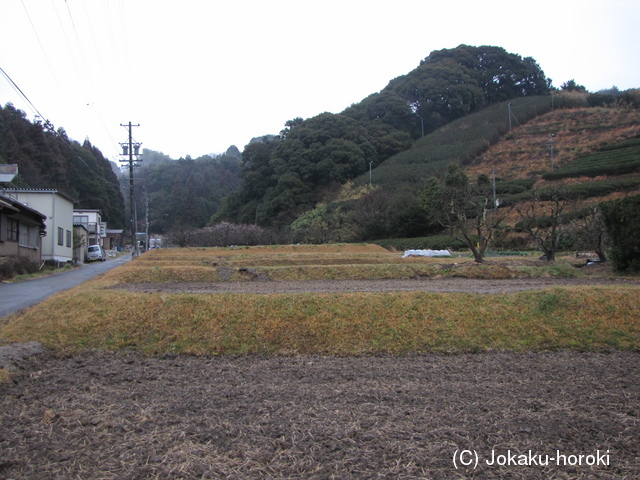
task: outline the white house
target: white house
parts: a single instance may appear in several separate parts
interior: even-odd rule
[[[59,191],[54,189],[28,189],[13,188],[2,190],[28,207],[41,213],[46,216],[46,234],[42,239],[41,251],[43,260],[58,262],[73,262],[73,199]]]
[[[94,245],[99,245],[104,248],[104,240],[107,236],[106,222],[102,222],[101,215],[101,211],[96,209],[75,209],[73,212],[73,223],[76,225],[82,225],[88,230],[88,242],[87,246]]]

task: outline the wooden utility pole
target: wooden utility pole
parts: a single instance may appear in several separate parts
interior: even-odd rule
[[[119,124],[122,126],[128,128],[128,143],[121,143],[123,150],[123,156],[128,156],[128,160],[120,160],[123,162],[129,162],[129,178],[130,200],[130,213],[131,221],[132,243],[133,250],[132,255],[136,258],[139,254],[139,249],[136,232],[137,227],[136,222],[135,202],[134,181],[134,162],[133,158],[135,149],[136,161],[139,154],[140,143],[133,143],[132,136],[132,127],[137,127],[141,125],[134,125],[130,122],[127,124]]]

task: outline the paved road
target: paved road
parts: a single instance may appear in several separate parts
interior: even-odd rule
[[[0,318],[36,304],[54,294],[73,287],[122,264],[132,259],[130,255],[123,255],[105,262],[96,262],[89,264],[84,264],[70,271],[56,274],[32,280],[15,283],[0,283]]]

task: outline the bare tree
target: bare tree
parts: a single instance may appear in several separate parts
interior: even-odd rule
[[[555,261],[555,257],[560,240],[567,225],[563,220],[563,214],[573,201],[564,185],[560,183],[548,188],[542,189],[534,188],[528,201],[517,204],[516,209],[522,220],[519,224],[519,228],[533,238],[544,257],[548,261]]]
[[[583,209],[582,213],[573,223],[574,228],[578,238],[578,245],[583,248],[593,250],[596,254],[600,262],[604,262],[607,260],[606,255],[606,250],[609,240],[608,236],[600,208],[599,203],[590,203]]]
[[[176,245],[183,248],[189,246],[193,238],[194,234],[194,230],[187,226],[181,225],[168,232],[166,236],[167,241],[169,245]]]
[[[235,224],[227,222],[221,222],[214,225],[191,231],[186,241],[188,246],[201,247],[224,247],[233,246],[266,245],[278,243],[281,239],[279,234],[275,231],[251,224]]]
[[[448,170],[443,183],[435,179],[431,179],[423,191],[423,201],[424,205],[436,221],[449,230],[451,235],[458,240],[462,241],[471,251],[476,262],[482,263],[488,246],[491,244],[495,234],[510,211],[511,207],[500,207],[493,191],[489,177],[481,174],[475,184],[471,184],[468,178],[458,166],[452,166]]]

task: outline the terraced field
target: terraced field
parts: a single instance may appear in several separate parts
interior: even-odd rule
[[[584,259],[566,258],[553,265],[522,257],[490,260],[488,265],[475,265],[468,257],[407,259],[372,245],[339,245],[212,249],[179,249],[150,252],[96,279],[3,321],[0,331],[0,370],[9,373],[0,384],[0,477],[19,480],[36,478],[83,479],[447,479],[451,478],[576,479],[639,478],[640,395],[639,279],[614,275],[605,265],[586,266]],[[19,347],[7,342],[31,342],[16,356]]]

